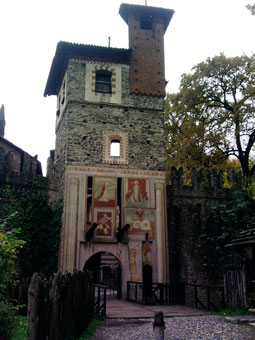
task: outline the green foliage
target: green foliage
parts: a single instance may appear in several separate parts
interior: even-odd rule
[[[5,292],[7,285],[12,282],[12,277],[15,271],[15,265],[19,251],[21,250],[24,245],[24,241],[23,241],[18,238],[20,234],[20,229],[13,228],[7,231],[6,228],[6,224],[10,221],[7,218],[4,223],[0,224],[0,301],[5,299]]]
[[[217,168],[221,165],[231,156],[236,157],[240,163],[244,178],[251,178],[255,172],[255,166],[250,162],[255,146],[255,117],[254,112],[255,90],[255,55],[228,58],[222,54],[194,66],[191,74],[183,74],[178,94],[169,94],[166,99],[165,118],[165,126],[167,157],[167,167],[175,166],[211,168]]]
[[[4,211],[9,217],[8,222],[5,227],[8,232],[14,229],[18,229],[20,232],[19,237],[26,242],[21,250],[18,259],[18,263],[20,274],[24,277],[30,277],[35,272],[40,272],[46,275],[50,275],[57,271],[57,262],[62,209],[62,204],[60,203],[52,209],[43,195],[32,189],[22,197],[17,198],[14,191],[9,190],[8,194],[9,198],[8,202],[4,207]]]
[[[14,319],[15,311],[12,306],[11,306],[2,302],[0,302],[0,339],[3,340],[9,340],[11,339],[11,335],[14,325]]]
[[[255,15],[255,5],[251,5],[250,4],[246,5],[246,7],[249,11],[250,9],[251,14],[254,15]]]
[[[93,318],[86,329],[81,335],[78,339],[74,338],[76,337],[71,336],[65,339],[65,340],[86,340],[90,337],[94,335],[98,326],[100,322],[99,319],[95,318]]]
[[[84,333],[80,336],[78,340],[85,340],[89,339],[89,337],[93,336],[95,333],[98,326],[100,322],[100,320],[96,318],[92,319]]]
[[[223,268],[223,266],[233,261],[232,258],[232,254],[227,252],[225,246],[231,240],[242,230],[246,230],[253,226],[255,219],[255,201],[248,196],[245,192],[234,192],[234,200],[230,202],[216,205],[211,208],[211,213],[208,218],[207,229],[202,232],[197,243],[197,249],[202,260],[203,267],[208,273],[209,277],[214,277],[218,268]]]
[[[222,310],[218,313],[216,314],[223,316],[238,316],[249,315],[249,312],[246,310],[234,310],[236,311],[229,309],[224,309]]]
[[[26,340],[27,338],[26,327],[27,329],[27,317],[21,316],[16,316],[14,322],[14,326],[11,338],[11,340]]]

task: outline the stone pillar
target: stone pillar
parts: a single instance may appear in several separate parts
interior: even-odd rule
[[[80,255],[81,249],[80,251],[81,242],[85,242],[85,230],[86,220],[87,210],[86,212],[87,206],[87,177],[85,174],[81,174],[80,176],[79,174],[79,202],[77,202],[78,212],[77,210],[78,215],[77,220],[77,239],[76,260],[76,269],[82,271],[83,267],[81,261],[81,253]]]
[[[163,312],[159,311],[157,312],[155,312],[154,319],[153,327],[154,339],[157,340],[164,340],[164,332],[165,324],[163,316]]]
[[[76,266],[76,258],[77,236],[78,209],[79,191],[79,178],[68,178],[67,182],[66,195],[65,211],[64,213],[65,217],[64,222],[64,247],[63,251],[64,261],[62,271],[72,272]]]
[[[167,256],[166,241],[167,236],[166,231],[165,208],[165,194],[164,187],[165,187],[164,183],[156,183],[156,233],[158,261],[158,282],[163,283],[167,281],[166,272],[167,262],[168,254]]]

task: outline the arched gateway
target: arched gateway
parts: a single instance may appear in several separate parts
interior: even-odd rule
[[[90,257],[86,262],[84,268],[88,272],[92,273],[94,283],[103,285],[109,287],[109,291],[112,295],[116,295],[119,300],[121,297],[121,265],[119,260],[112,254],[108,252],[98,252]]]

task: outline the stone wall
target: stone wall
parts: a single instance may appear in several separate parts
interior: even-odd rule
[[[232,192],[241,187],[241,177],[239,173],[230,172],[229,179],[233,189],[223,188],[223,177],[221,172],[212,172],[209,178],[209,185],[204,184],[202,171],[193,171],[191,177],[193,183],[189,186],[183,185],[183,174],[182,169],[177,170],[173,167],[172,172],[172,184],[167,187],[168,226],[169,262],[170,282],[175,283],[190,283],[219,285],[223,284],[223,275],[222,268],[218,268],[218,270],[212,273],[206,271],[203,266],[203,255],[210,251],[209,249],[199,249],[198,242],[201,234],[206,232],[209,228],[218,228],[212,217],[211,207],[217,204],[233,200]],[[187,297],[193,295],[193,287],[186,291]],[[201,294],[205,297],[206,291]]]
[[[38,164],[37,157],[32,157],[24,152],[23,160],[23,164],[22,171],[17,171],[12,169],[13,157],[13,152],[7,152],[2,148],[0,148],[0,216],[3,216],[3,211],[2,209],[4,205],[8,200],[8,189],[12,189],[15,190],[15,195],[20,198],[25,192],[33,187],[35,187],[40,191],[47,195],[47,179],[40,174],[38,174]]]
[[[69,63],[67,82],[67,98],[72,98],[71,102],[67,104],[63,119],[59,127],[63,132],[57,132],[57,145],[65,144],[60,139],[64,132],[65,128],[68,128],[68,140],[67,153],[65,158],[68,164],[98,165],[103,166],[102,161],[103,131],[116,131],[128,133],[128,137],[129,163],[124,167],[131,168],[136,168],[154,170],[164,170],[164,151],[163,108],[163,99],[154,97],[129,95],[129,66],[123,64],[121,77],[122,81],[121,91],[122,95],[122,101],[121,105],[103,103],[99,104],[91,102],[85,102],[84,88],[77,89],[77,84],[84,84],[86,72],[86,65],[84,65],[81,73],[81,64],[74,61]],[[81,100],[74,101],[73,98],[74,93],[76,98]]]
[[[53,193],[59,192],[58,198],[62,196],[63,192],[65,177],[65,169],[66,165],[83,165],[135,169],[164,171],[164,164],[165,160],[164,149],[164,115],[163,117],[164,103],[163,98],[158,98],[150,96],[134,95],[130,95],[129,84],[129,65],[115,64],[111,67],[120,68],[121,72],[121,103],[101,102],[90,100],[86,100],[86,74],[87,64],[91,65],[91,61],[71,59],[69,62],[65,77],[66,81],[66,92],[65,105],[56,120],[56,148],[54,158],[49,159],[48,176],[52,190],[52,201],[56,199],[57,194]],[[109,132],[118,133],[125,133],[127,136],[127,154],[128,162],[125,164],[111,164],[103,162],[104,138],[104,134]],[[98,67],[106,64],[98,62]]]

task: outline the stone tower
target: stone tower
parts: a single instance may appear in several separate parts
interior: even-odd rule
[[[57,95],[56,130],[56,147],[48,164],[48,176],[52,182],[56,179],[58,193],[64,197],[64,213],[62,230],[59,269],[65,271],[82,270],[85,266],[92,268],[92,263],[99,265],[101,255],[101,281],[107,271],[102,262],[111,264],[110,255],[116,259],[119,268],[118,277],[124,294],[127,281],[143,281],[164,282],[168,281],[165,172],[164,167],[164,145],[163,116],[165,88],[164,65],[164,34],[173,14],[172,10],[152,7],[124,4],[120,5],[120,14],[129,27],[129,49],[111,48],[62,42],[58,43],[55,56],[53,60],[44,95]]]

